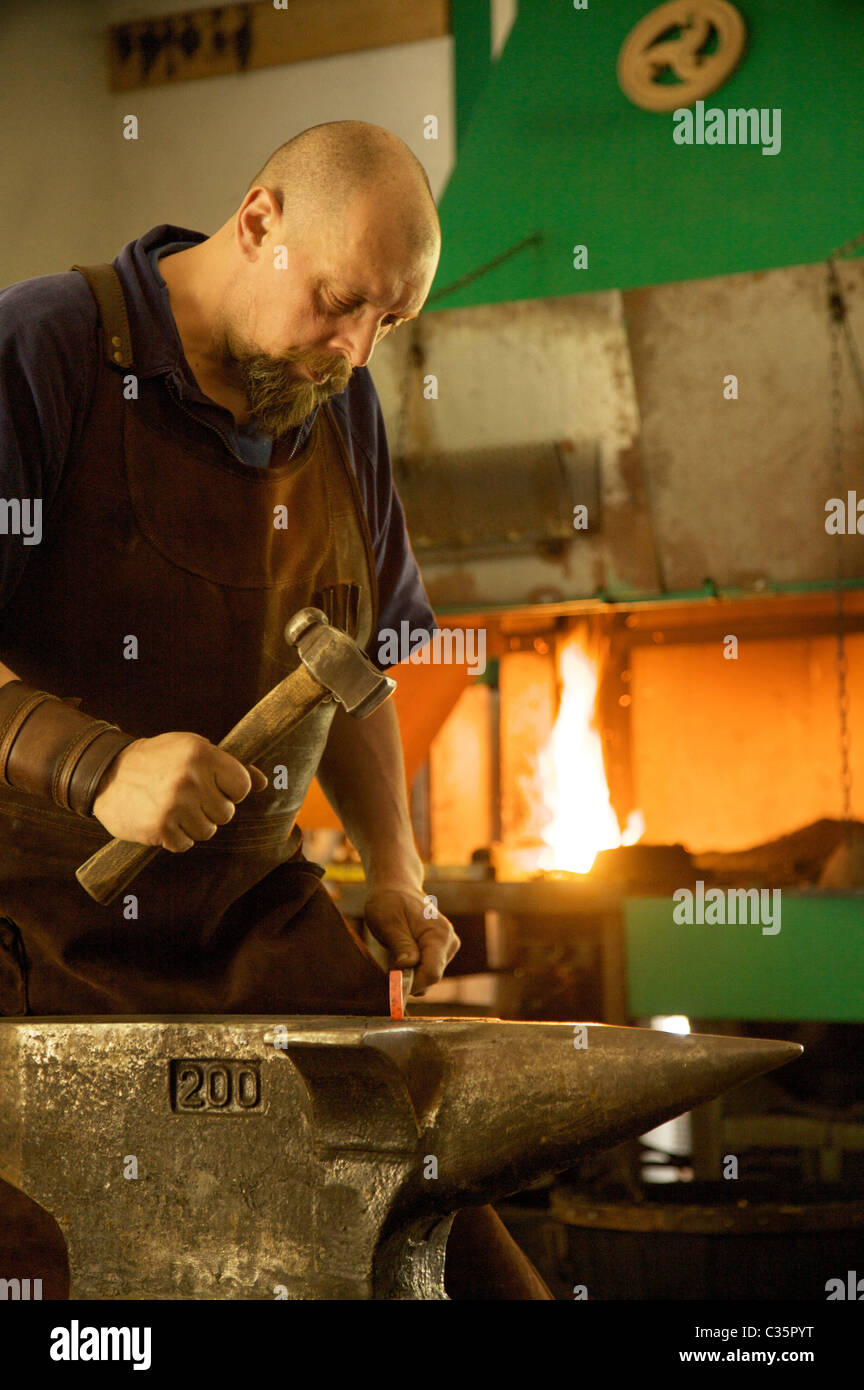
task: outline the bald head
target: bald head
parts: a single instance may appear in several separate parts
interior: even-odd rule
[[[278,438],[301,423],[316,407],[345,390],[355,369],[366,366],[380,340],[419,315],[435,276],[440,250],[440,230],[433,196],[423,167],[405,144],[388,130],[361,121],[343,121],[312,127],[278,148],[251,182],[241,204],[216,233],[201,244],[163,257],[160,264],[190,367],[216,401],[239,405],[238,422],[249,414],[263,430]]]
[[[287,240],[299,240],[324,223],[331,227],[340,223],[349,207],[365,202],[375,205],[381,216],[386,217],[391,230],[399,235],[407,256],[437,256],[440,245],[440,229],[434,198],[423,165],[401,139],[380,126],[360,121],[339,121],[309,128],[276,149],[248,187],[267,186],[278,198],[284,214],[283,232]]]

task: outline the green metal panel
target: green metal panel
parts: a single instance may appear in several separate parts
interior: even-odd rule
[[[674,900],[660,897],[627,899],[625,909],[630,1013],[635,1017],[680,1013],[700,1018],[722,1018],[842,1021],[864,1021],[864,894],[783,894],[779,933],[765,936],[761,925],[677,925],[673,919]]]
[[[450,0],[450,22],[454,51],[454,73],[457,151],[463,145],[474,109],[491,72],[491,0]]]
[[[644,0],[592,0],[586,10],[575,10],[568,0],[522,0],[507,45],[471,110],[470,129],[459,131],[460,155],[440,205],[444,239],[442,259],[429,304],[443,308],[656,284],[819,261],[863,229],[864,141],[861,137],[861,104],[864,87],[864,6],[856,0],[822,0],[817,4],[746,0],[738,5],[748,29],[747,49],[736,72],[704,102],[706,107],[781,110],[781,151],[763,156],[760,146],[675,145],[672,113],[650,113],[634,106],[617,87],[617,53],[630,30],[653,6]],[[478,279],[438,299],[440,291],[538,232],[542,238]],[[588,269],[574,270],[572,249],[575,244],[588,245]],[[462,21],[463,0],[453,5],[454,33]],[[463,22],[476,17],[469,0]]]

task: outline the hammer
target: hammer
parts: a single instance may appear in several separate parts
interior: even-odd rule
[[[331,698],[342,704],[348,713],[359,720],[368,716],[394,692],[397,682],[379,671],[345,632],[331,626],[322,610],[310,606],[297,612],[283,630],[287,644],[296,647],[302,664],[280,682],[223,738],[218,746],[245,764],[263,756],[322,702]],[[150,846],[114,839],[94,853],[76,872],[76,878],[93,899],[108,905],[160,851],[161,846]]]

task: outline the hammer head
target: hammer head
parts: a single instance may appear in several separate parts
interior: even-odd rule
[[[326,616],[319,608],[307,607],[295,614],[285,627],[284,635],[288,644],[296,647],[302,661],[314,679],[328,691],[354,718],[366,718],[396,690],[396,682],[378,670],[346,633],[330,624]]]

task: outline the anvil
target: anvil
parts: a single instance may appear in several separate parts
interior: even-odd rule
[[[443,1299],[444,1259],[450,1226],[457,1209],[500,1199],[571,1165],[584,1151],[613,1146],[800,1054],[797,1044],[607,1026],[441,1018],[394,1022],[374,1018],[225,1016],[192,1018],[0,1018],[0,1176],[53,1214],[68,1245],[72,1299]]]

